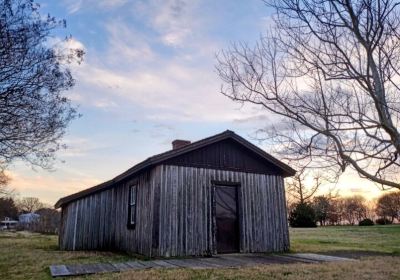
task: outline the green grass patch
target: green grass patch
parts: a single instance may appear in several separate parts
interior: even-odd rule
[[[291,251],[296,252],[324,252],[345,250],[354,251],[369,251],[379,253],[399,254],[400,248],[400,225],[386,225],[382,226],[377,225],[369,227],[349,226],[330,226],[314,228],[290,228]]]
[[[115,261],[115,262],[128,260],[132,258],[125,254],[119,254],[107,252],[68,252],[58,250],[58,237],[53,235],[45,235],[26,233],[7,233],[0,232],[0,279],[51,279],[48,267],[52,264],[90,263]]]

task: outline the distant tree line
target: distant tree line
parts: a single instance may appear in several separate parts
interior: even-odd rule
[[[323,184],[331,182],[328,177],[320,172],[315,172],[314,168],[299,168],[296,175],[286,181],[286,189],[288,196],[288,206],[289,222],[292,227],[310,227],[319,225],[323,226],[328,225],[352,225],[359,224],[366,219],[370,220],[369,224],[374,221],[378,224],[390,224],[396,221],[400,222],[400,191],[386,193],[379,197],[376,202],[369,202],[363,196],[357,195],[346,197],[342,197],[331,188],[325,195],[316,195]]]
[[[42,202],[36,197],[24,197],[20,199],[17,199],[12,196],[4,196],[0,198],[0,222],[7,218],[15,220],[19,220],[20,214],[26,214],[33,213],[38,215],[38,217],[29,222],[23,223],[19,223],[16,230],[26,230],[43,233],[49,234],[53,234],[58,233],[59,226],[60,222],[60,212],[56,210],[52,207]]]
[[[391,192],[383,195],[374,203],[368,203],[364,197],[357,195],[346,197],[323,195],[313,197],[307,201],[299,202],[295,202],[289,205],[289,221],[292,227],[307,227],[333,225],[356,225],[367,219],[378,224],[393,224],[395,221],[400,222],[400,192]]]

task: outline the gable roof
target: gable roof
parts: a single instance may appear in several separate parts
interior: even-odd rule
[[[68,196],[61,198],[55,205],[56,209],[62,206],[62,205],[91,194],[97,192],[110,188],[115,184],[144,170],[160,164],[165,161],[204,147],[227,139],[231,139],[245,147],[265,160],[272,163],[282,171],[283,177],[292,176],[297,172],[289,166],[270,155],[264,151],[230,130],[227,130],[219,134],[197,141],[177,149],[170,150],[166,152],[150,157],[112,179],[103,183]]]

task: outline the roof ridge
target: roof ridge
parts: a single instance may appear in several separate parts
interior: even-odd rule
[[[104,182],[95,186],[64,197],[58,200],[55,205],[56,209],[64,204],[98,191],[103,190],[112,186],[116,183],[121,181],[145,169],[149,168],[166,160],[186,153],[205,146],[230,138],[235,140],[244,146],[268,161],[272,162],[286,174],[292,176],[296,171],[289,166],[275,158],[263,150],[237,134],[231,130],[227,130],[218,134],[196,141],[192,143],[176,149],[172,149],[162,153],[149,157],[143,161],[142,161],[110,180]]]

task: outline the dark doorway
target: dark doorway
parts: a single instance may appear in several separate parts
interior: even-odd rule
[[[215,186],[215,209],[216,227],[216,231],[217,253],[231,253],[239,251],[239,238],[238,215],[238,199],[237,186]]]

